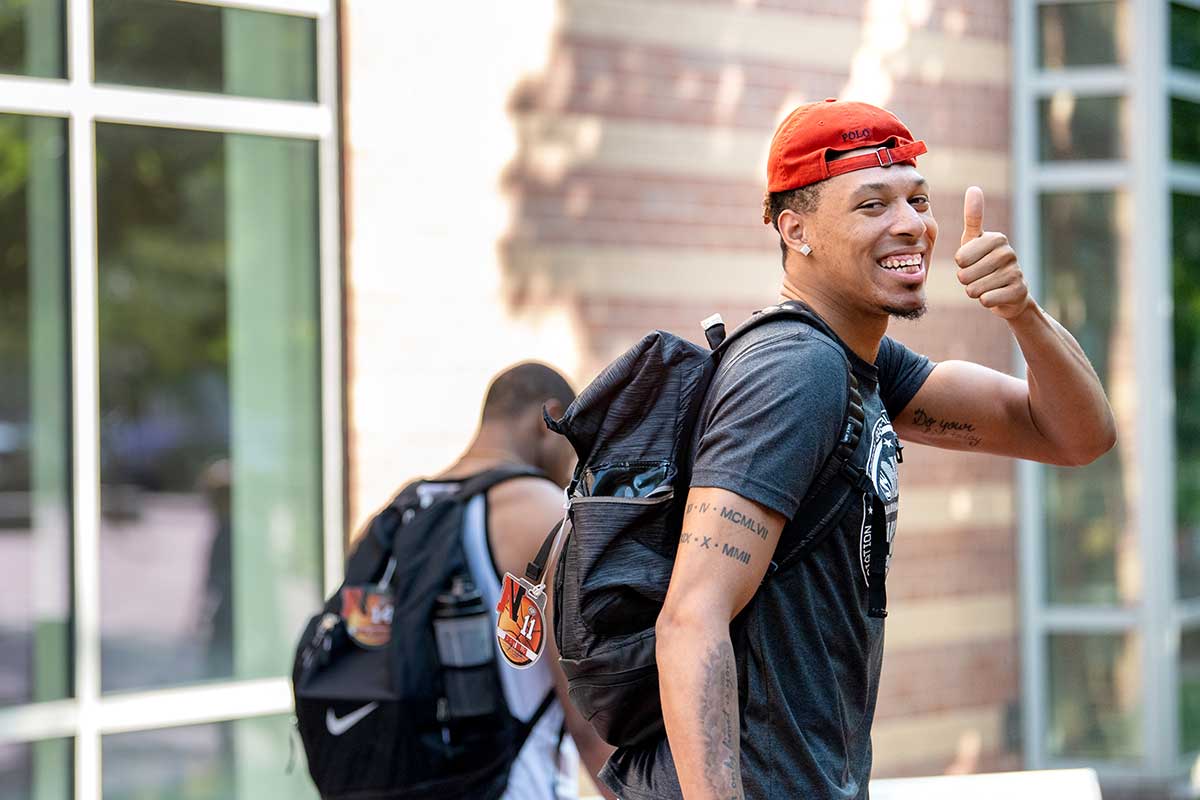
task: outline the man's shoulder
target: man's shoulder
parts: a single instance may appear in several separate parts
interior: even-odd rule
[[[538,476],[525,476],[510,479],[494,486],[489,492],[489,502],[494,506],[511,504],[533,509],[561,509],[563,502],[563,490],[549,479]]]
[[[844,368],[848,363],[845,353],[839,344],[818,328],[802,320],[792,319],[776,319],[761,324],[742,334],[730,346],[723,362],[732,366],[753,357],[757,366],[758,361],[788,364],[814,364]]]
[[[492,488],[488,493],[488,525],[489,537],[498,565],[502,570],[523,572],[525,563],[533,557],[550,529],[563,515],[563,490],[547,479],[535,477],[522,477],[506,481]]]
[[[723,360],[714,381],[717,393],[722,394],[748,383],[756,387],[790,395],[800,392],[813,397],[827,393],[831,402],[844,395],[846,382],[842,376],[849,374],[850,362],[840,345],[818,329],[801,321],[791,320],[774,320],[749,331],[733,344]]]

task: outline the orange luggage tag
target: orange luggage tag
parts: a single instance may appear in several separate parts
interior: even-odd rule
[[[543,587],[535,586],[525,579],[506,573],[501,590],[501,599],[497,609],[499,613],[496,633],[501,652],[507,662],[514,667],[522,669],[533,666],[539,658],[545,646],[545,615],[546,595]]]

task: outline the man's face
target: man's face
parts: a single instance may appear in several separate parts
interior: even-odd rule
[[[931,211],[927,183],[913,166],[899,165],[852,171],[826,180],[815,211],[805,216],[805,234],[814,249],[813,259],[820,268],[813,276],[831,297],[862,312],[914,318],[924,312],[926,279],[938,228]]]

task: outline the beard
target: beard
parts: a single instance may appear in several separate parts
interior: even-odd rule
[[[923,301],[919,307],[906,309],[893,307],[884,307],[883,310],[888,314],[893,317],[908,321],[914,321],[919,319],[926,313],[927,309],[926,305]]]

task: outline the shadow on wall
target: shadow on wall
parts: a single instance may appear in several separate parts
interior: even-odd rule
[[[887,104],[920,127],[935,153],[944,135],[970,117],[993,130],[977,146],[1006,148],[1008,89],[988,87],[947,97],[942,91],[948,60],[929,49],[930,39],[960,40],[982,26],[997,27],[1004,15],[969,15],[961,3],[905,0],[898,17],[894,2],[718,2],[687,5],[609,0],[560,2],[547,65],[512,88],[508,108],[517,137],[517,150],[501,181],[510,203],[510,223],[498,246],[504,295],[513,310],[534,308],[553,299],[567,303],[576,315],[583,353],[581,376],[588,376],[653,326],[700,338],[698,321],[718,310],[732,323],[775,299],[780,278],[776,235],[760,223],[766,152],[774,127],[797,103],[836,95]],[[997,186],[994,223],[1007,224],[1006,198]],[[1007,353],[988,353],[988,360],[1006,364]],[[943,214],[953,218],[958,208],[944,201]],[[996,112],[1004,126],[990,125]],[[795,41],[811,42],[799,51]]]
[[[582,354],[581,377],[588,378],[652,327],[668,329],[702,342],[698,321],[717,310],[734,323],[775,298],[779,279],[777,247],[760,222],[765,150],[785,97],[795,91],[787,76],[764,74],[737,54],[673,39],[671,11],[658,5],[602,2],[599,7],[563,2],[547,68],[513,88],[508,108],[517,134],[517,151],[501,180],[512,207],[511,225],[499,245],[506,300],[516,309],[539,304],[547,295],[568,303],[576,316]],[[638,7],[636,29],[612,14],[615,6]],[[701,13],[694,21],[702,26],[712,14]]]

